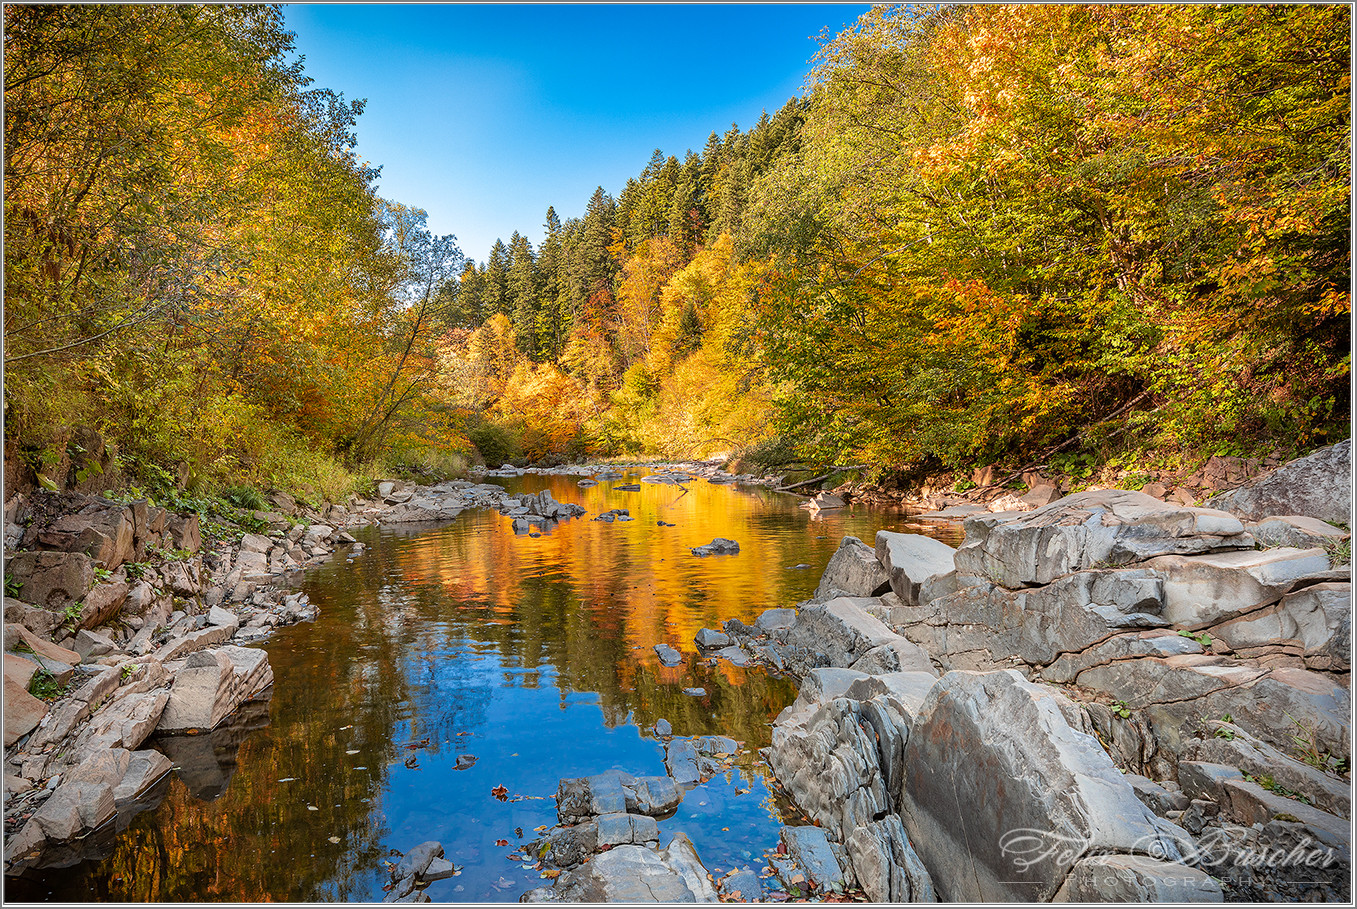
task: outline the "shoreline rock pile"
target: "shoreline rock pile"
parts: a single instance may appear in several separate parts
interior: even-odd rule
[[[802,677],[799,699],[778,717],[766,758],[790,795],[845,853],[844,868],[872,900],[1052,901],[1056,900],[1221,901],[1227,885],[1233,898],[1345,900],[1349,895],[1351,565],[1333,566],[1323,548],[1261,548],[1244,520],[1221,510],[1172,506],[1130,491],[1096,491],[1067,496],[1031,511],[977,515],[965,521],[965,540],[956,551],[931,539],[881,532],[874,548],[846,537],[811,600],[751,627],[727,621],[725,635],[762,661]],[[1304,482],[1277,472],[1272,485]]]

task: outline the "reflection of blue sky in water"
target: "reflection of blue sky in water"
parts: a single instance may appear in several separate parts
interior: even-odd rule
[[[765,785],[756,750],[768,744],[771,719],[796,695],[793,681],[696,658],[695,632],[733,617],[749,622],[768,606],[789,605],[809,594],[845,532],[871,543],[877,529],[904,527],[904,515],[878,511],[827,512],[814,519],[793,497],[695,482],[686,494],[676,487],[642,483],[640,492],[614,492],[611,482],[581,491],[573,478],[530,477],[495,481],[517,492],[550,487],[557,500],[581,502],[590,512],[537,538],[512,535],[507,517],[473,511],[444,526],[363,531],[370,550],[350,564],[341,560],[307,574],[305,588],[320,609],[318,621],[284,629],[267,645],[276,677],[268,727],[251,733],[228,759],[239,762],[224,795],[203,802],[176,779],[161,806],[134,819],[108,860],[44,874],[10,895],[24,899],[380,901],[387,876],[382,860],[426,840],[440,840],[463,874],[429,886],[434,901],[512,901],[543,882],[538,873],[507,856],[540,825],[554,825],[558,779],[617,769],[640,775],[664,775],[664,748],[648,731],[657,718],[669,719],[676,735],[726,734],[746,743],[731,770],[689,791],[674,816],[660,823],[662,841],[683,830],[714,874],[743,863],[762,868],[761,854],[776,844],[781,805]],[[740,555],[699,559],[687,551],[720,535],[739,541]],[[685,654],[683,666],[663,668],[652,650],[655,643],[670,643]],[[607,524],[588,518],[617,506],[630,509],[635,521]],[[490,792],[499,785],[528,798],[500,802]],[[477,758],[469,769],[453,769],[465,754]],[[685,687],[705,687],[702,699],[683,694]]]

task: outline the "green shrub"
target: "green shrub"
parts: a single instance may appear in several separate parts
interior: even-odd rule
[[[262,510],[267,510],[268,504],[261,493],[256,489],[246,486],[229,486],[222,489],[221,494],[222,498],[236,507],[253,511]]]
[[[521,457],[521,451],[517,435],[501,424],[486,421],[468,429],[467,435],[483,459],[486,465],[496,467]]]

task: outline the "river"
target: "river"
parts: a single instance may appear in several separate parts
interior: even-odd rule
[[[534,476],[494,481],[515,493],[550,489],[556,500],[581,503],[589,512],[536,537],[513,534],[509,519],[493,512],[466,512],[448,524],[356,531],[368,550],[306,572],[298,581],[320,610],[316,621],[285,628],[265,644],[276,677],[270,700],[249,705],[211,735],[152,738],[179,768],[156,792],[157,804],[86,842],[83,862],[7,880],[7,899],[27,901],[380,901],[396,855],[425,840],[439,840],[462,873],[427,888],[434,902],[509,901],[545,881],[513,852],[554,821],[557,780],[616,768],[638,775],[665,774],[663,745],[650,730],[658,718],[669,720],[675,736],[730,735],[743,744],[730,772],[689,790],[675,815],[660,822],[662,845],[677,830],[688,834],[714,876],[741,864],[760,868],[782,825],[799,818],[768,781],[757,751],[768,744],[772,719],[797,694],[794,680],[699,657],[692,639],[699,629],[806,599],[845,533],[870,542],[879,528],[948,534],[911,524],[904,512],[862,508],[809,514],[792,495],[697,481],[686,488],[641,482],[639,491],[616,490],[642,473],[582,490],[574,477]],[[739,541],[739,555],[697,558],[688,550],[718,536]],[[683,665],[666,669],[653,649],[664,642],[684,652]],[[629,508],[633,522],[604,523],[590,518],[611,508]]]

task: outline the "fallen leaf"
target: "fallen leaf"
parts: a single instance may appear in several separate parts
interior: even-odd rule
[[[290,778],[282,778],[277,781],[281,783],[287,782],[294,781],[298,780],[295,778],[288,777]]]
[[[359,750],[346,750],[346,754],[348,755],[352,755],[360,753]]]
[[[347,725],[339,728],[339,731],[343,731],[345,730],[352,729],[354,725]]]
[[[318,807],[312,805],[308,805],[307,808],[311,811],[319,811]]]
[[[557,878],[562,873],[560,869],[552,869],[541,872],[541,878],[553,879]]]
[[[341,842],[340,838],[336,836],[332,836],[328,838],[329,842],[333,844],[337,844]]]
[[[497,839],[494,844],[498,847],[508,846],[510,842],[506,839]]]
[[[498,785],[492,789],[492,796],[501,801],[506,801],[508,796],[508,789],[502,785]]]

